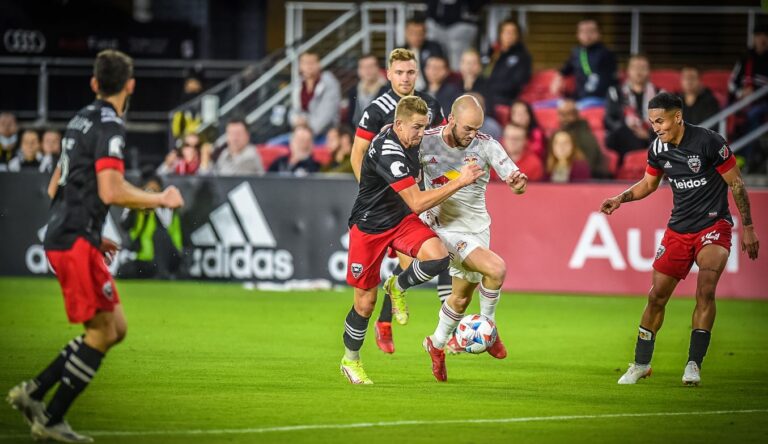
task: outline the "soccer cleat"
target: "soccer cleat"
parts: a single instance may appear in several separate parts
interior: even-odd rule
[[[455,334],[451,334],[450,338],[446,344],[445,349],[448,353],[454,355],[467,352],[463,348],[459,346],[458,342],[456,339]]]
[[[506,348],[497,333],[496,340],[492,346],[487,349],[488,354],[497,359],[505,359],[507,356],[507,352]]]
[[[376,343],[379,349],[386,353],[393,354],[395,350],[392,335],[392,331],[391,322],[384,322],[376,321],[374,327],[376,339]]]
[[[71,427],[65,420],[55,425],[47,426],[35,419],[31,429],[31,436],[36,441],[40,441],[51,440],[66,443],[90,443],[94,441],[91,437],[77,433]]]
[[[642,365],[634,363],[630,364],[628,369],[622,377],[618,380],[618,384],[624,385],[631,384],[636,384],[639,379],[650,377],[652,373],[652,370],[650,364],[646,365]]]
[[[684,385],[693,386],[697,386],[701,383],[700,371],[699,367],[695,361],[689,361],[686,366],[683,374],[682,381]]]
[[[6,400],[13,408],[21,412],[28,425],[32,426],[35,420],[44,422],[48,419],[45,415],[45,403],[32,399],[29,395],[37,389],[37,384],[33,381],[24,381],[12,388],[8,393]]]
[[[396,321],[401,325],[407,324],[409,317],[408,309],[404,291],[398,290],[396,284],[397,276],[392,274],[385,282],[383,286],[384,292],[390,296],[392,304],[392,313]]]
[[[443,382],[447,380],[447,371],[445,363],[445,355],[444,350],[434,347],[431,336],[427,336],[423,342],[423,347],[429,354],[432,361],[432,372],[437,380]]]
[[[343,357],[340,365],[341,373],[353,384],[373,384],[373,382],[367,375],[360,360],[351,360]]]

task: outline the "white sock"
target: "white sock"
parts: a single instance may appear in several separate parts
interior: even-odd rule
[[[449,306],[447,301],[443,303],[439,312],[439,321],[436,329],[432,337],[434,346],[441,349],[443,348],[462,318],[462,314],[455,311]]]
[[[345,347],[345,358],[349,360],[353,360],[355,361],[360,360],[360,354],[358,349],[358,351],[354,351],[349,349]]]
[[[495,321],[495,316],[496,306],[499,302],[501,289],[497,289],[493,290],[485,288],[481,282],[479,286],[480,300],[480,310],[481,314]]]

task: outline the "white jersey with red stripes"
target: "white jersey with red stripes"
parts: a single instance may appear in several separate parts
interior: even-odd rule
[[[504,179],[518,168],[499,143],[487,134],[479,133],[467,148],[450,147],[443,138],[442,133],[448,126],[442,126],[426,131],[420,147],[420,161],[424,176],[424,189],[435,189],[459,177],[461,168],[466,164],[475,163],[486,172],[473,183],[463,188],[439,205],[422,214],[422,218],[434,229],[475,233],[481,232],[490,226],[490,217],[487,211],[485,199],[486,190],[490,177],[490,168],[494,169],[500,178]]]

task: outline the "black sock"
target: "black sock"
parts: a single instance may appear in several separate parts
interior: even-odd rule
[[[441,302],[443,302],[450,296],[452,289],[452,279],[447,268],[443,271],[438,274],[437,289],[437,295]]]
[[[413,286],[421,284],[430,280],[444,270],[449,266],[450,260],[448,256],[441,259],[422,261],[414,259],[409,267],[400,274],[397,281],[399,287],[403,290],[405,290]]]
[[[61,382],[47,409],[48,421],[47,425],[55,425],[62,421],[65,414],[80,393],[84,391],[100,366],[104,354],[97,350],[92,348],[83,342],[77,351],[71,354],[65,362],[61,376]]]
[[[694,361],[701,368],[703,360],[707,352],[711,337],[711,332],[701,329],[694,329],[691,334],[688,361]]]
[[[392,322],[392,308],[391,299],[390,295],[385,293],[383,298],[383,302],[378,322]],[[403,271],[399,264],[398,264],[393,271],[392,274],[396,276],[400,275]]]
[[[635,351],[635,364],[648,365],[651,361],[655,343],[655,335],[649,330],[640,325]]]
[[[71,353],[76,352],[82,343],[84,335],[81,335],[74,338],[61,350],[57,356],[34,380],[37,385],[36,390],[29,394],[33,400],[41,401],[49,390],[60,380],[64,366]]]
[[[346,348],[353,351],[359,351],[363,344],[369,321],[370,318],[366,318],[357,313],[353,306],[347,316],[345,322],[345,331],[343,335],[343,340]]]

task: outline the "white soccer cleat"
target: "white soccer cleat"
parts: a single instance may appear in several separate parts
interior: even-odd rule
[[[32,438],[36,441],[40,441],[51,440],[66,443],[91,443],[94,441],[91,437],[77,433],[71,427],[65,420],[55,425],[49,426],[43,425],[43,423],[36,420],[32,426],[31,431]]]
[[[695,361],[689,361],[686,366],[683,374],[682,381],[684,385],[693,386],[697,386],[701,383],[700,371],[699,367]]]
[[[367,375],[360,360],[351,360],[343,357],[340,367],[341,373],[353,384],[373,384],[373,382]]]
[[[618,384],[625,385],[632,384],[636,384],[638,380],[645,378],[650,377],[652,373],[651,365],[643,365],[632,363],[627,370],[618,381]]]
[[[42,401],[37,401],[31,398],[30,394],[37,389],[37,384],[33,381],[24,381],[12,388],[7,394],[6,401],[15,409],[21,412],[28,425],[32,426],[36,419],[41,422],[45,422],[47,419],[45,415],[45,405]]]

